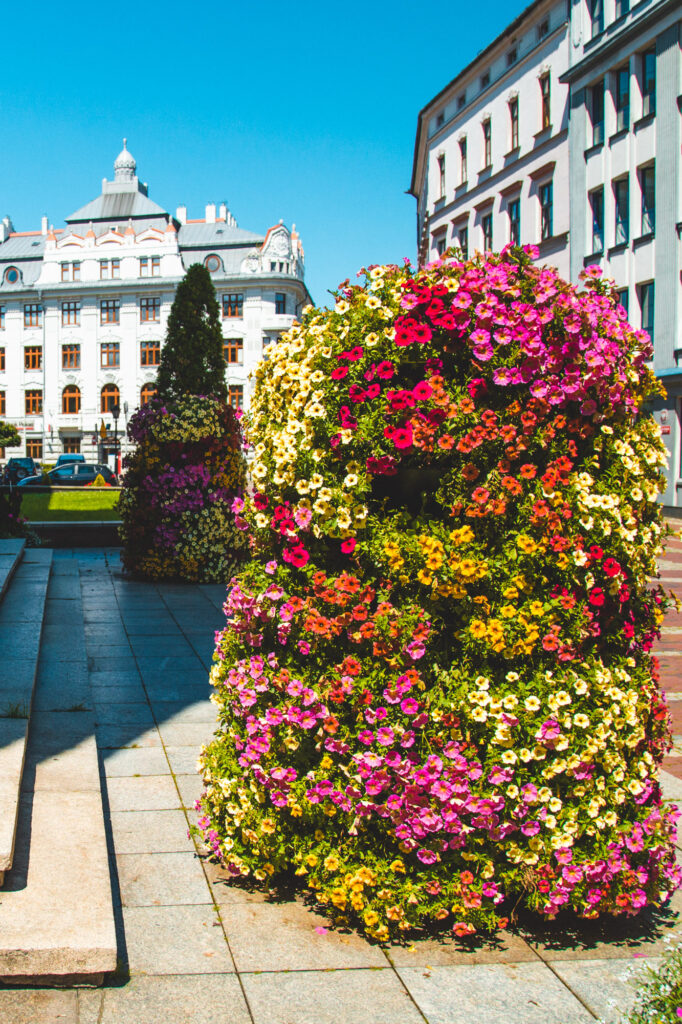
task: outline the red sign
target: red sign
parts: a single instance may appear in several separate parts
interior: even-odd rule
[[[669,426],[661,426],[661,431],[662,435],[669,435],[671,432],[671,427]]]

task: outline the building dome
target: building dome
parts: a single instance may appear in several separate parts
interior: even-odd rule
[[[126,148],[127,139],[123,139],[123,147],[114,164],[115,180],[132,180],[136,172],[136,162],[133,156]]]

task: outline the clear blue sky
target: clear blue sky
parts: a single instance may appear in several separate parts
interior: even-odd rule
[[[281,218],[299,229],[306,254],[306,281],[315,301],[323,305],[339,282],[371,262],[396,262],[415,255],[415,200],[408,194],[418,110],[522,10],[525,2],[439,3],[272,3],[157,2],[96,4],[73,0],[66,6],[40,0],[32,5],[4,4],[0,117],[0,216],[9,213],[17,230],[38,230],[43,213],[58,227],[69,214],[99,193],[102,177],[110,177],[124,135],[152,198],[171,212],[183,202],[190,217],[203,217],[205,202],[227,200],[240,226],[262,233]]]

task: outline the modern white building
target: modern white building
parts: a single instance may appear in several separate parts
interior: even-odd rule
[[[275,342],[311,300],[304,282],[304,253],[298,234],[280,222],[263,235],[240,229],[226,205],[207,204],[202,219],[189,219],[184,205],[172,216],[148,197],[148,187],[137,178],[135,161],[125,146],[114,164],[114,181],[103,180],[101,194],[65,219],[65,227],[55,230],[44,217],[40,231],[16,232],[8,216],[0,224],[0,416],[17,427],[23,438],[23,448],[7,450],[7,455],[27,454],[51,463],[62,452],[83,452],[89,460],[106,456],[113,447],[115,430],[121,438],[128,416],[154,393],[156,371],[176,286],[191,263],[202,263],[210,270],[221,309],[229,400],[236,407],[247,406],[250,392],[249,376],[269,343]],[[112,409],[121,408],[118,424],[113,420]]]
[[[585,265],[600,265],[605,275],[615,281],[632,325],[646,330],[654,341],[654,371],[666,388],[667,398],[656,403],[655,413],[669,452],[666,490],[662,500],[667,506],[682,506],[682,4],[677,0],[574,0],[571,10],[571,58],[564,80],[571,90],[570,145],[571,276],[574,282]]]
[[[431,261],[450,246],[459,246],[466,255],[475,251],[499,250],[509,243],[539,245],[539,262],[553,262],[564,276],[569,275],[569,172],[568,139],[569,89],[562,79],[569,63],[569,26],[566,0],[536,0],[421,110],[419,114],[410,191],[417,199],[417,245],[420,264]]]

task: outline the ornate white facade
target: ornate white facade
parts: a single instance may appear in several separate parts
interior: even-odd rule
[[[173,217],[148,197],[148,188],[136,177],[136,163],[125,145],[114,166],[114,181],[103,180],[101,195],[67,218],[65,228],[54,230],[43,217],[41,231],[15,232],[8,217],[0,223],[0,416],[18,427],[24,441],[21,449],[8,450],[6,455],[30,454],[52,463],[61,452],[82,450],[88,459],[102,456],[111,445],[114,428],[111,405],[120,404],[119,439],[128,418],[152,388],[176,287],[190,264],[201,262],[210,270],[221,309],[230,400],[234,406],[247,406],[250,394],[249,376],[269,343],[276,341],[310,300],[304,281],[304,252],[296,231],[279,222],[263,236],[240,229],[225,204],[207,204],[204,218],[191,220],[182,205]],[[106,438],[93,439],[104,423]]]

